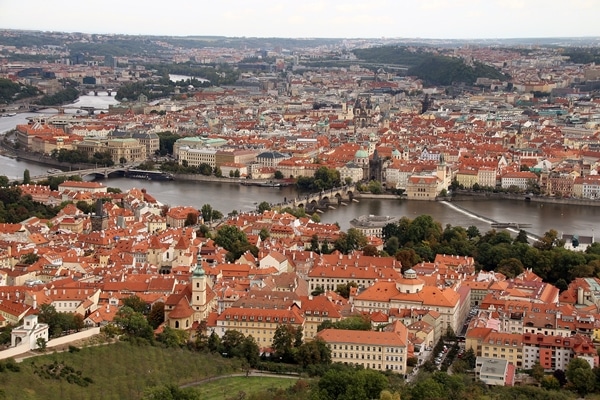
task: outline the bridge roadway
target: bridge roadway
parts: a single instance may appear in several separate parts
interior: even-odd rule
[[[297,197],[293,199],[285,199],[285,201],[281,203],[271,204],[272,207],[279,207],[304,208],[313,211],[319,209],[330,208],[334,205],[346,205],[346,202],[352,202],[356,196],[357,192],[356,183],[335,188]]]
[[[83,178],[87,176],[101,177],[108,178],[111,174],[116,173],[125,173],[130,167],[115,166],[110,167],[102,167],[69,171],[64,171],[53,173],[49,173],[35,176],[31,177],[31,181],[40,181],[48,179],[49,177],[62,176],[79,176]]]

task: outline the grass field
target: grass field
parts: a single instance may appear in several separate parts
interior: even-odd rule
[[[264,377],[253,376],[249,377],[233,377],[221,379],[193,387],[194,391],[200,394],[200,398],[204,400],[221,400],[235,396],[238,392],[243,392],[247,395],[264,390],[275,389],[284,389],[292,386],[296,383],[297,379],[292,379],[272,377]]]
[[[146,387],[173,384],[179,385],[211,377],[240,371],[240,367],[232,361],[216,355],[197,353],[182,349],[166,349],[159,347],[130,345],[127,341],[114,344],[85,348],[79,351],[49,354],[24,360],[19,366],[20,372],[5,370],[0,373],[0,399],[87,400],[108,400],[139,399]],[[60,365],[59,371],[73,371],[68,375],[45,376],[34,371],[47,370],[56,362]],[[92,383],[84,387],[67,380],[76,381],[78,377],[92,379]]]

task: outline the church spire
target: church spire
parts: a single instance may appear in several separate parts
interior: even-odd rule
[[[200,253],[200,250],[198,250],[197,257],[196,265],[194,270],[193,273],[193,277],[203,277],[205,276],[205,272],[202,266],[202,257]]]

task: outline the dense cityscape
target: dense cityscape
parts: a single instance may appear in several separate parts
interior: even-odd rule
[[[600,205],[600,52],[597,38],[521,40],[309,39],[140,36],[0,30],[0,120],[28,117],[1,135],[1,156],[48,165],[47,174],[32,176],[27,168],[18,179],[0,175],[0,376],[8,379],[1,395],[14,399],[24,378],[31,382],[31,398],[93,398],[97,398],[356,399],[516,398],[565,399],[597,395],[600,390],[600,247],[592,232],[563,232],[561,226],[536,236],[508,215],[485,232],[472,225],[444,226],[430,216],[366,215],[353,219],[348,230],[321,221],[322,213],[376,196],[394,201],[448,202],[459,207],[461,199],[506,199],[594,208]],[[295,188],[294,196],[274,202],[256,201],[253,211],[220,209],[221,204],[163,204],[145,189],[122,190],[106,185],[102,180],[117,176],[140,181],[166,181]],[[101,375],[70,356],[94,358],[97,343],[132,354],[140,348],[197,364],[169,377],[138,371],[130,382],[108,389]],[[204,380],[237,375],[246,380],[262,373],[262,379],[287,374],[277,388],[261,387],[207,395]],[[77,104],[83,95],[114,98],[107,107]],[[48,387],[49,379],[61,381],[60,386]]]

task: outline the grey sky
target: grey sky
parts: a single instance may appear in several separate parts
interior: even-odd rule
[[[477,38],[552,37],[600,36],[597,19],[600,14],[600,0],[382,0],[375,1],[357,0],[216,0],[210,1],[202,0],[173,2],[152,0],[0,0],[0,28],[64,31],[71,32],[170,35],[203,35],[269,37],[337,37]]]

